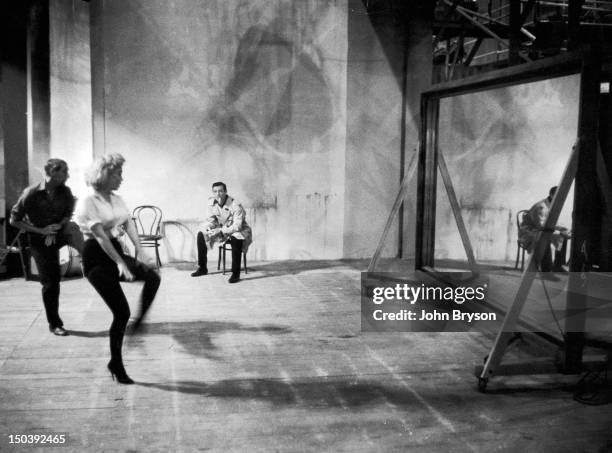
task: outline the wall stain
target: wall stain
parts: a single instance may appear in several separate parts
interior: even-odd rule
[[[206,121],[215,126],[217,131],[217,141],[229,143],[248,143],[266,141],[283,153],[292,153],[298,151],[292,146],[274,146],[285,144],[308,143],[314,139],[324,138],[333,124],[333,112],[330,90],[324,78],[322,69],[313,59],[311,54],[291,40],[279,34],[278,18],[266,26],[258,25],[250,27],[240,40],[234,61],[233,73],[224,91],[224,95],[207,111]],[[319,146],[318,151],[327,151],[327,146]],[[313,147],[304,147],[312,152]]]

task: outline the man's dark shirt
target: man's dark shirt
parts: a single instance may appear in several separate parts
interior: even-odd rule
[[[25,218],[33,225],[39,228],[43,228],[51,224],[60,222],[66,217],[70,218],[73,212],[75,201],[71,191],[67,186],[63,185],[56,188],[52,197],[45,191],[44,182],[27,187],[11,210],[11,221],[21,221]],[[31,234],[31,239],[39,238],[42,239],[43,235]]]

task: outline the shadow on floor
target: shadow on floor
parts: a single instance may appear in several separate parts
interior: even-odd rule
[[[369,260],[358,259],[360,260],[310,260],[306,261],[298,260],[288,260],[268,262],[259,262],[248,266],[248,274],[241,273],[241,278],[245,280],[253,280],[285,275],[293,275],[311,271],[322,270],[332,271],[335,269],[347,269],[361,271],[366,271]],[[192,263],[171,263],[167,265],[177,269],[191,272],[195,270],[197,266]],[[221,274],[222,270],[216,270],[213,266],[209,266],[209,275]],[[226,276],[230,274],[230,270],[226,270]],[[251,274],[256,273],[256,275]]]
[[[69,335],[74,336],[88,338],[94,338],[107,337],[108,335],[108,330],[98,331],[90,331],[70,330],[66,329],[69,334]]]
[[[258,326],[246,325],[233,322],[224,322],[191,321],[187,322],[144,323],[136,334],[129,336],[129,346],[139,347],[144,345],[145,337],[156,335],[170,336],[183,347],[186,352],[195,356],[216,360],[221,358],[213,353],[218,349],[214,342],[214,336],[229,332],[259,332],[269,334],[285,334],[290,333],[291,329],[281,326],[266,324]]]
[[[196,356],[216,360],[221,358],[212,353],[218,349],[214,343],[214,336],[229,332],[259,332],[269,334],[286,334],[292,331],[286,327],[267,324],[259,326],[252,326],[231,322],[221,322],[192,321],[188,322],[150,323],[143,323],[137,332],[131,333],[128,327],[125,343],[130,347],[143,347],[147,336],[158,335],[169,336],[182,346],[187,353]],[[69,330],[70,335],[79,337],[90,338],[108,337],[108,330],[87,332],[89,331]]]
[[[348,379],[325,379],[317,378],[288,382],[281,379],[273,379],[269,378],[224,380],[212,383],[192,381],[181,381],[165,383],[157,383],[137,382],[139,386],[173,392],[219,398],[236,398],[248,400],[258,399],[277,405],[295,405],[313,408],[324,408],[335,407],[350,408],[380,404],[391,405],[395,407],[417,407],[424,401],[436,407],[456,406],[458,411],[460,407],[472,400],[491,399],[491,395],[479,394],[474,387],[473,393],[458,395],[455,388],[420,388],[418,392],[411,387],[389,384],[379,381],[362,381],[358,382],[356,378],[347,376]],[[564,385],[556,385],[546,388],[498,388],[491,394],[537,394],[537,398],[567,399],[571,387]]]
[[[190,381],[180,381],[172,383],[137,383],[143,387],[154,388],[167,391],[221,398],[260,399],[278,405],[303,405],[311,407],[357,407],[387,400],[396,405],[414,405],[418,403],[412,394],[406,391],[388,389],[384,386],[376,383],[361,383],[342,381],[327,382],[319,380],[296,382],[289,383],[279,379],[263,379],[225,380],[213,383]]]

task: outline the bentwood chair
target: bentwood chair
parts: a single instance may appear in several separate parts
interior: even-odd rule
[[[136,207],[133,211],[133,218],[138,234],[140,243],[142,247],[151,247],[155,248],[155,253],[157,266],[161,268],[161,262],[159,254],[159,250],[160,242],[163,237],[162,230],[162,211],[159,207],[151,205],[144,205]]]
[[[521,260],[521,265],[520,270],[523,271],[524,267],[525,253],[527,249],[520,239],[520,229],[523,222],[525,216],[529,214],[529,210],[521,210],[516,214],[517,232],[517,251],[515,265],[514,269],[518,269],[519,256]]]

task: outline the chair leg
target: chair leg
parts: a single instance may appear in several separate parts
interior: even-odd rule
[[[226,269],[226,249],[224,245],[223,247],[222,261],[223,263],[223,275],[225,275]]]
[[[28,279],[27,269],[25,263],[24,257],[23,255],[23,251],[20,249],[19,253],[20,257],[21,265],[24,279],[27,281]]]
[[[244,267],[244,272],[245,274],[249,273],[247,271],[247,259],[246,254],[244,251],[242,255],[243,255]]]
[[[218,263],[217,268],[218,272],[220,270],[222,255],[222,247],[218,247]]]
[[[19,234],[16,238],[19,252],[20,260],[21,265],[23,274],[25,280],[28,281],[28,275],[24,257],[22,244],[20,239],[19,236],[21,233],[20,231]]]
[[[84,270],[83,265],[83,259],[81,254],[79,253],[78,252],[79,264],[79,268],[81,275],[82,278],[85,278]]]
[[[158,249],[159,247],[159,245],[157,241],[155,243],[155,250],[156,258],[158,269],[161,268],[162,264],[160,258]]]
[[[515,264],[514,268],[515,270],[518,269],[519,260],[521,249],[521,248],[518,244],[517,246],[517,250]]]

